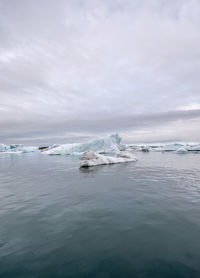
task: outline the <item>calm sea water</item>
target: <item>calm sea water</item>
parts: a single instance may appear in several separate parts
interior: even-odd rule
[[[192,154],[180,155],[169,153],[137,153],[138,162],[116,165],[95,167],[88,170],[78,170],[77,158],[62,156],[49,156],[42,154],[0,154],[0,278],[12,278],[47,277],[94,278],[165,277],[169,278],[200,277],[200,154]]]

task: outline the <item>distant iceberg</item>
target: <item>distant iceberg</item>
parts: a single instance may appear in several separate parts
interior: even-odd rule
[[[102,138],[94,139],[86,143],[63,144],[61,145],[54,145],[49,148],[44,150],[43,153],[45,153],[51,155],[80,155],[84,153],[84,152],[91,151],[98,153],[104,153],[102,154],[109,153],[115,153],[120,151],[120,149],[125,149],[125,145],[120,145],[121,139],[118,134],[113,134],[113,135]]]
[[[32,146],[26,146],[15,144],[8,145],[2,144],[0,144],[0,152],[9,153],[26,153],[38,151],[38,147]]]
[[[162,143],[148,144],[139,144],[129,145],[127,148],[127,150],[141,151],[146,152],[150,151],[163,152],[174,152],[179,153],[196,152],[200,152],[200,145],[199,143],[185,142],[173,142],[166,144]]]
[[[172,144],[165,145],[162,147],[158,149],[157,150],[165,152],[170,152],[183,153],[187,153],[189,151],[194,151],[192,152],[199,151],[200,151],[200,146],[199,144],[187,143],[170,143]]]
[[[9,149],[7,145],[3,144],[0,144],[0,152],[4,152]]]
[[[188,151],[186,148],[182,147],[178,148],[176,151],[176,153],[183,154],[187,153]]]
[[[80,163],[80,168],[84,167],[88,167],[100,165],[113,164],[128,162],[137,161],[137,159],[135,155],[130,152],[122,151],[117,154],[117,157],[113,157],[100,154],[96,153],[92,151],[88,151],[90,152],[84,152],[79,161]]]
[[[196,151],[200,152],[200,144],[196,145],[195,145],[187,147],[187,150],[189,151],[198,152]]]
[[[183,147],[183,145],[178,143],[170,143],[172,144],[164,145],[162,150],[165,152],[172,152],[177,150],[182,147]]]

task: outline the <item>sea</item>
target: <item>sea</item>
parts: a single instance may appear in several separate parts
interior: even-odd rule
[[[43,153],[0,153],[0,278],[96,278],[192,278],[200,277],[200,153],[190,153],[184,154],[151,152],[146,153],[136,152],[139,161],[113,165],[97,166],[86,169],[79,169],[78,156],[50,156]]]

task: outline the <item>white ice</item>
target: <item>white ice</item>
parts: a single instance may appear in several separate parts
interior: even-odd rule
[[[80,158],[80,167],[88,167],[100,165],[113,164],[122,163],[126,162],[137,161],[137,159],[135,155],[130,152],[122,151],[119,152],[116,157],[107,156],[93,152],[94,151],[88,151],[90,152],[85,152]]]

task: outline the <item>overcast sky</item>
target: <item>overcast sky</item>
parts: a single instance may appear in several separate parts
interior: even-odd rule
[[[117,132],[128,142],[135,142],[175,140],[200,141],[200,0],[194,0],[11,0],[0,0],[0,143],[12,143],[39,144],[61,142],[80,141]]]

